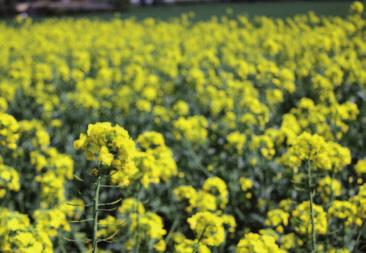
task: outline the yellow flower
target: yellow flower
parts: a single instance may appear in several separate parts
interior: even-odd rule
[[[33,217],[35,219],[36,223],[36,228],[40,230],[41,231],[45,231],[50,237],[54,237],[57,236],[58,232],[61,231],[67,232],[71,230],[70,224],[69,224],[65,214],[59,209],[39,209],[34,212]]]
[[[285,228],[288,224],[290,214],[280,209],[272,209],[274,210],[270,210],[267,214],[267,218],[265,222],[265,225],[277,228],[280,227],[282,228],[280,230],[284,229],[283,228],[282,226],[285,226]],[[283,231],[278,231],[278,232],[282,233]]]
[[[209,246],[218,246],[224,242],[225,237],[225,233],[223,225],[223,220],[218,216],[212,213],[208,212],[198,212],[187,220],[189,225],[191,229],[195,232],[196,238],[199,238],[201,242]]]
[[[200,144],[205,142],[207,137],[207,131],[208,123],[206,118],[202,116],[191,116],[193,117],[185,118],[180,118],[173,122],[174,129],[173,133],[176,139],[179,140],[186,139],[191,142],[194,143]]]
[[[235,151],[239,153],[240,154],[242,154],[244,147],[244,146],[246,142],[246,136],[237,131],[236,131],[227,135],[226,140],[227,138],[228,145],[229,147],[233,147]]]
[[[340,219],[345,221],[347,225],[352,225],[354,218],[357,213],[357,206],[356,206],[352,203],[348,201],[342,201],[336,200],[332,202],[330,208],[329,206],[328,214],[330,217]]]
[[[306,235],[310,234],[311,229],[310,214],[310,201],[304,201],[297,206],[292,212],[293,219],[292,217],[293,224],[295,231],[301,234]],[[314,220],[314,228],[317,234],[327,234],[327,225],[328,227],[327,217],[326,213],[322,207],[315,204],[313,204]]]
[[[134,177],[137,171],[129,169],[134,166],[132,161],[136,153],[135,144],[133,140],[129,136],[128,132],[120,126],[112,126],[112,123],[107,122],[88,125],[87,135],[81,134],[79,140],[74,142],[74,146],[84,151],[88,160],[92,160],[101,162],[106,167],[110,170],[115,170],[125,176],[125,181],[120,183],[130,183],[130,179]],[[117,182],[120,175],[116,174],[114,178]]]
[[[182,201],[184,201],[183,200],[188,202],[188,206],[186,207],[186,211],[188,212],[192,212],[193,208],[195,208],[197,204],[197,200],[198,196],[197,195],[197,191],[191,186],[180,186],[174,189],[174,194],[177,199],[177,200]]]
[[[298,168],[306,161],[311,162],[312,169],[315,169],[338,172],[351,162],[351,157],[349,149],[345,148],[338,144],[333,142],[326,142],[322,136],[316,135],[312,135],[306,132],[305,132],[299,136],[298,136],[292,145],[287,152],[280,158],[280,162],[286,166],[294,168]]]
[[[189,106],[187,102],[186,104],[186,102],[182,100],[178,100],[173,106],[173,108],[172,108],[175,114],[179,116],[184,116],[188,115],[189,111]]]
[[[356,14],[361,14],[363,12],[364,8],[364,7],[363,3],[359,1],[356,1],[352,3],[351,7],[351,11]]]
[[[125,215],[132,213],[137,213],[141,214],[145,213],[145,209],[142,203],[136,199],[132,198],[128,198],[124,200],[118,210],[119,212]]]
[[[15,191],[15,192],[19,191],[20,187],[20,181],[18,172],[13,168],[0,163],[0,190],[1,188],[0,195],[0,199],[4,197],[7,191]]]
[[[244,238],[240,240],[237,246],[237,252],[240,253],[269,253],[271,252],[276,253],[284,253],[284,251],[279,248],[275,241],[275,240],[276,239],[271,236],[267,235],[261,235],[253,233],[249,233],[245,234]]]
[[[13,116],[3,113],[0,112],[0,146],[4,146],[8,148],[13,150],[17,147],[16,143],[19,137],[19,125],[18,123]]]
[[[355,166],[355,170],[358,175],[366,174],[366,160],[359,160]]]
[[[110,166],[114,158],[113,154],[111,154],[106,146],[103,146],[100,148],[98,160],[102,165],[106,166]]]
[[[240,183],[241,190],[245,192],[251,189],[252,189],[253,185],[253,181],[251,179],[243,177],[240,177],[239,181]]]
[[[202,187],[203,190],[208,192],[215,196],[218,204],[222,210],[227,205],[228,199],[228,190],[225,182],[221,179],[217,177],[212,177],[207,179],[206,180]]]
[[[6,100],[5,99],[5,98],[0,97],[0,112],[6,112],[7,108],[8,108],[8,104]]]
[[[336,179],[327,176],[325,177],[320,179],[318,183],[317,191],[320,195],[324,202],[326,202],[332,197],[337,197],[341,195],[342,191],[342,184]]]

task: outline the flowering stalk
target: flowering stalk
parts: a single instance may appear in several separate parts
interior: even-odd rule
[[[96,182],[95,189],[94,201],[93,212],[93,251],[91,252],[96,253],[97,253],[97,245],[98,241],[97,240],[98,222],[98,215],[99,199],[100,187],[102,179],[102,176],[99,175]]]
[[[198,241],[196,242],[195,242],[193,246],[193,250],[192,253],[197,253],[199,249],[199,246],[200,242]]]
[[[199,249],[200,243],[205,233],[208,226],[209,225],[205,226],[202,232],[197,241],[195,241],[193,248],[193,253],[198,253]]]
[[[309,195],[310,211],[311,229],[311,235],[312,251],[310,252],[316,252],[316,237],[315,224],[315,220],[313,206],[313,201],[314,193],[312,189],[312,181],[311,166],[309,161],[308,164],[308,191]]]
[[[364,228],[366,228],[366,222],[363,222],[357,236],[356,242],[353,248],[353,251],[352,252],[358,249],[359,247],[360,241],[361,243],[361,239],[363,232]]]

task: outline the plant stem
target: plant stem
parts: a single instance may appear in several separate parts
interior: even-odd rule
[[[102,179],[102,176],[98,176],[96,183],[95,190],[94,200],[93,213],[93,253],[97,253],[97,240],[98,222],[98,217],[99,199],[100,187]]]
[[[330,175],[331,179],[331,183],[330,188],[331,192],[329,204],[327,204],[326,208],[329,209],[329,207],[334,200],[335,195],[333,187],[334,175],[334,174],[332,171]],[[330,242],[329,241],[329,237],[327,233],[325,244],[325,251],[328,251],[329,246]],[[331,220],[328,224],[329,228],[331,225]]]
[[[139,253],[140,251],[140,246],[141,240],[139,232],[140,228],[140,213],[138,209],[138,205],[136,203],[135,206],[135,210],[134,210],[137,215],[136,228],[135,233],[134,231],[135,242],[134,253]],[[138,190],[137,197],[138,201],[141,201],[141,186],[138,186]]]
[[[193,249],[192,253],[197,253],[199,249],[199,246],[200,242],[194,242]]]
[[[66,253],[65,246],[64,245],[64,241],[60,234],[58,234],[58,241],[60,245],[60,250],[62,253]]]
[[[366,227],[366,222],[362,222],[364,223],[362,224],[357,236],[356,242],[353,248],[353,251],[352,252],[356,251],[356,249],[357,251],[361,240],[363,229],[364,231],[364,227]]]
[[[311,235],[312,251],[310,252],[316,252],[316,239],[315,222],[315,216],[313,206],[313,200],[314,194],[312,188],[312,181],[311,166],[309,161],[308,166],[308,189],[310,206],[310,210],[311,228]]]
[[[204,236],[206,230],[208,226],[205,226],[202,232],[197,241],[196,240],[193,246],[193,250],[192,253],[197,253],[199,252],[199,248],[200,244],[201,241]]]
[[[166,245],[168,245],[171,239],[172,235],[179,223],[179,217],[177,214],[172,225],[167,236],[166,235],[165,241]]]

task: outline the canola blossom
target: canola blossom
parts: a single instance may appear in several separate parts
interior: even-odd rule
[[[351,3],[347,17],[319,16],[312,12],[285,18],[233,16],[214,17],[201,21],[194,21],[192,12],[169,20],[123,18],[117,15],[109,19],[73,18],[48,18],[37,20],[24,16],[0,25],[0,252],[41,253],[61,252],[202,253],[300,253],[315,252],[334,253],[363,252],[366,246],[366,148],[364,127],[366,119],[366,22],[363,2]]]

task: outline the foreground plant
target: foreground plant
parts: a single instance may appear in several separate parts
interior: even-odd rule
[[[118,172],[124,174],[125,183],[129,185],[136,173],[136,169],[134,166],[133,160],[135,153],[135,144],[128,134],[128,132],[119,126],[114,126],[110,123],[96,123],[96,124],[88,126],[87,134],[81,134],[78,140],[74,141],[74,146],[76,149],[84,151],[87,159],[95,163],[96,167],[91,170],[92,175],[96,178],[94,191],[93,208],[93,215],[92,219],[93,225],[93,230],[92,243],[93,253],[97,252],[97,245],[99,241],[97,237],[98,229],[98,216],[101,206],[106,204],[100,203],[100,189],[105,178],[109,177],[111,173]]]
[[[129,135],[127,131],[118,125],[114,126],[109,122],[103,122],[89,125],[86,134],[81,134],[78,140],[74,141],[74,147],[79,150],[83,151],[87,159],[95,165],[91,170],[91,175],[95,178],[93,204],[93,215],[92,219],[93,225],[92,232],[93,230],[92,243],[93,253],[96,253],[98,248],[98,242],[106,240],[98,238],[98,223],[100,211],[109,209],[101,208],[101,206],[112,205],[119,202],[115,201],[108,203],[100,203],[100,192],[102,187],[114,187],[119,188],[129,186],[134,183],[140,184],[146,188],[152,183],[158,183],[162,180],[166,181],[177,173],[176,165],[170,150],[165,144],[163,136],[154,132],[146,132],[140,135],[137,139],[138,148],[136,144]],[[138,228],[143,222],[154,225],[162,223],[160,217],[153,213],[147,213],[143,215],[137,212],[128,216],[128,222]],[[152,235],[152,239],[158,239],[165,234],[165,230],[161,229],[159,233]],[[113,235],[105,235],[108,240],[117,235],[118,231],[114,231]],[[128,243],[140,247],[139,243],[131,241]],[[109,180],[115,185],[105,185]],[[130,203],[124,201],[121,210],[125,209],[123,205]],[[160,245],[156,248],[164,248],[160,240]],[[155,219],[155,223],[148,220]]]

